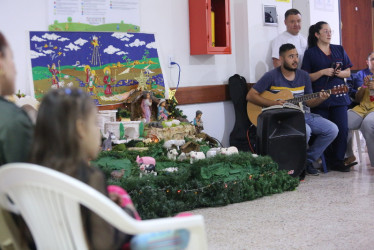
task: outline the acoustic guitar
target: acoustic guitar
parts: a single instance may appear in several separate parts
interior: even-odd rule
[[[267,99],[272,100],[285,100],[289,103],[291,103],[297,105],[301,102],[313,99],[318,98],[320,94],[320,92],[309,94],[294,98],[292,92],[288,90],[282,90],[275,94],[271,92],[267,91],[264,91],[260,96]],[[259,115],[260,115],[262,111],[262,107],[252,103],[248,101],[247,104],[247,112],[249,120],[256,126],[257,126],[257,119]],[[322,91],[328,93],[331,95],[339,95],[344,96],[342,95],[348,92],[348,86],[344,85],[339,85],[331,89]]]

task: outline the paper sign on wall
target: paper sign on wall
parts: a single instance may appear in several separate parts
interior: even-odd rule
[[[49,25],[48,29],[51,31],[95,31],[140,32],[140,19],[139,0],[49,0],[48,10],[49,14]]]

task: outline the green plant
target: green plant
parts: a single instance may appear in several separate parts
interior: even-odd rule
[[[128,110],[123,108],[119,108],[118,111],[118,116],[124,118],[130,118],[131,116],[131,112]]]

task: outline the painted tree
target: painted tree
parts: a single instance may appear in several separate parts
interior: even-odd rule
[[[148,57],[150,53],[149,50],[145,49],[144,54],[142,58],[143,62],[144,60],[145,62]]]
[[[129,59],[127,55],[124,55],[122,58],[126,63],[127,64],[131,61],[130,57]]]

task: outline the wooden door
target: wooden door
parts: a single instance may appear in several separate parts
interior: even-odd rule
[[[342,44],[350,59],[353,65],[352,70],[358,70],[366,68],[367,66],[365,61],[369,52],[373,51],[373,35],[372,4],[372,0],[340,0],[341,20],[342,23],[341,28],[342,40]]]

